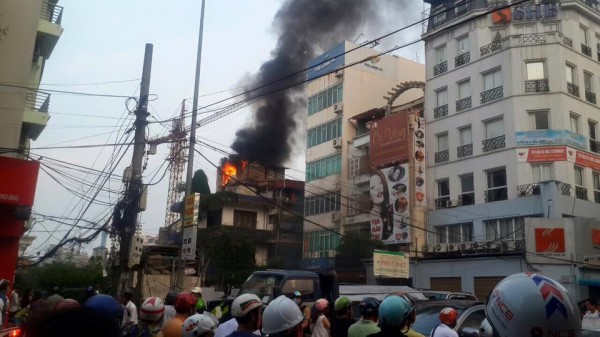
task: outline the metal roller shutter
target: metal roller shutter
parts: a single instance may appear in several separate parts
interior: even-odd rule
[[[474,277],[474,288],[475,294],[478,299],[482,301],[486,300],[493,289],[505,276],[498,276],[496,277]]]
[[[443,291],[458,292],[462,292],[461,277],[430,277],[430,286],[431,290]]]

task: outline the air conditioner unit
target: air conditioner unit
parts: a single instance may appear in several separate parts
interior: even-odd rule
[[[337,137],[332,140],[332,146],[337,149],[340,149],[342,146],[342,139],[341,137]]]
[[[460,251],[469,251],[473,250],[473,243],[471,242],[461,242],[459,246]]]
[[[471,246],[473,250],[479,250],[483,248],[481,247],[485,246],[481,244],[483,243],[477,242],[473,242],[472,241]]]
[[[343,103],[337,103],[333,105],[333,109],[336,114],[341,114],[343,111]]]
[[[450,208],[453,207],[453,202],[450,200],[446,200],[446,208]]]
[[[331,213],[331,221],[339,221],[340,219],[340,212],[336,211]]]
[[[339,180],[335,180],[334,183],[334,188],[337,189],[341,189],[342,185],[341,181]]]
[[[440,243],[435,246],[435,252],[439,253],[443,252],[447,252],[448,248],[446,243]]]
[[[421,252],[429,254],[430,253],[434,253],[435,251],[435,245],[431,244],[423,244],[421,248]]]
[[[491,250],[497,250],[501,248],[501,245],[495,242],[486,242],[486,249]]]
[[[458,243],[449,243],[447,246],[448,251],[450,252],[454,252],[459,250],[460,246],[460,244]]]
[[[340,78],[340,79],[343,78],[344,72],[344,70],[342,69],[336,69],[335,72],[335,77]]]
[[[525,251],[525,240],[516,240],[515,243],[515,250],[518,251],[522,252]]]
[[[502,250],[505,251],[510,252],[514,252],[516,249],[516,245],[515,241],[503,241],[502,244]]]

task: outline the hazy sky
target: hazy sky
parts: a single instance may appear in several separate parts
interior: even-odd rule
[[[182,99],[188,98],[190,108],[193,90],[200,6],[201,0],[154,1],[128,0],[87,1],[77,0],[61,0],[58,4],[64,7],[62,24],[64,32],[46,65],[41,88],[91,93],[111,94],[138,97],[145,43],[153,43],[154,49],[150,93],[156,95],[149,107],[149,122],[167,119],[177,114]],[[200,92],[200,106],[215,102],[243,89],[245,75],[254,73],[269,57],[277,37],[270,26],[282,0],[207,0],[206,9]],[[45,130],[32,146],[32,153],[100,170],[104,169],[115,147],[71,149],[35,150],[40,147],[114,143],[130,128],[134,116],[126,111],[124,98],[105,98],[64,94],[52,94],[50,108],[51,118]],[[63,188],[44,172],[40,171],[34,211],[43,215],[76,218],[88,204]],[[250,107],[198,129],[197,138],[225,150],[231,144],[237,130],[252,116]],[[164,223],[168,177],[168,171],[163,180],[149,189],[148,208],[141,217],[144,233],[155,234]],[[49,221],[35,224],[32,234],[38,237],[25,253],[31,255],[62,238],[70,227]],[[149,158],[143,182],[157,181],[163,175],[168,147],[164,144],[159,146],[157,154]],[[381,33],[390,32],[421,19],[422,1],[410,0],[411,5],[401,17],[412,19],[408,22],[397,21]],[[389,47],[418,38],[422,29],[418,26],[381,42]],[[289,165],[288,178],[304,180],[304,158],[299,154]],[[396,51],[396,55],[425,62],[421,44]],[[194,169],[203,168],[208,175],[211,189],[215,189],[215,168],[197,155]],[[108,206],[93,205],[84,215],[84,219],[97,221],[112,208]],[[149,126],[149,137],[166,135],[169,126],[155,123]],[[215,165],[223,155],[205,147],[198,147]],[[130,150],[113,173],[120,176],[131,161]],[[117,193],[99,193],[98,200],[114,203],[118,198]],[[71,184],[82,193],[91,196],[95,191],[88,191],[89,187]],[[121,190],[121,183],[114,179],[110,184],[110,189]],[[67,179],[50,171],[62,183]],[[88,250],[98,245],[97,241],[86,246]],[[355,40],[358,36],[348,36],[347,40]],[[92,177],[87,177],[87,184],[93,183]],[[366,41],[361,36],[357,42]]]

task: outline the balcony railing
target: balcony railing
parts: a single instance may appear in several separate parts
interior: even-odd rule
[[[439,63],[434,66],[434,76],[441,74],[447,71],[448,70],[447,61],[442,61],[444,62]]]
[[[472,104],[472,100],[471,97],[466,97],[456,101],[456,111],[461,111],[465,109],[471,108]]]
[[[501,86],[491,89],[490,89],[480,93],[481,98],[481,102],[482,104],[493,100],[498,99],[503,97],[503,87]]]
[[[593,9],[598,13],[600,13],[600,1],[596,0],[579,0],[579,1],[592,9]]]
[[[61,24],[62,18],[63,7],[58,5],[47,2],[42,2],[42,5],[40,13],[40,18],[59,25]]]
[[[576,198],[583,200],[588,200],[588,193],[587,188],[582,187],[580,186],[576,186],[575,189],[575,194]]]
[[[589,139],[590,148],[590,152],[591,151],[595,153],[600,153],[600,141],[593,139]]]
[[[440,197],[435,199],[435,205],[436,209],[447,208],[449,204],[450,198],[449,196],[443,196],[445,197]]]
[[[600,51],[598,51],[597,54],[597,60],[600,61]]]
[[[467,193],[463,193],[458,196],[458,206],[461,206],[472,205],[475,203],[475,199],[474,192],[469,192]]]
[[[457,147],[457,157],[460,158],[461,158],[473,155],[473,144],[471,143],[472,144],[468,144]]]
[[[563,43],[567,46],[571,48],[573,48],[573,44],[572,39],[566,36],[563,36]]]
[[[455,66],[457,67],[466,64],[470,62],[470,52],[466,52],[464,53],[459,55],[455,57]]]
[[[449,150],[444,150],[435,153],[435,163],[444,162],[449,160]]]
[[[435,108],[434,109],[434,117],[435,119],[447,116],[448,114],[448,106],[446,103],[445,105],[439,106]]]
[[[581,44],[581,52],[585,55],[589,57],[593,56],[592,55],[592,51],[591,47],[588,46],[584,44]]]
[[[30,109],[35,111],[48,113],[51,94],[43,92],[34,90],[28,90],[26,97],[26,107]]]
[[[594,191],[594,202],[596,203],[600,203],[600,191]]]
[[[487,54],[492,53],[496,51],[501,50],[501,41],[496,41],[486,45],[480,47],[480,56],[483,56]]]
[[[485,152],[505,147],[505,135],[501,135],[503,136],[500,136],[488,139],[482,141],[483,149],[484,153]]]
[[[569,196],[571,195],[571,185],[567,183],[559,182],[558,181],[558,186],[560,191],[562,195]]]
[[[525,185],[521,185],[517,186],[517,193],[518,197],[523,197],[533,195],[539,195],[540,193],[540,188],[539,184],[527,184]]]
[[[579,86],[573,83],[567,82],[567,89],[569,94],[579,97]]]
[[[585,90],[585,93],[586,101],[591,103],[596,104],[597,100],[596,99],[596,94],[594,92]]]
[[[541,43],[545,43],[546,41],[546,34],[544,33],[534,33],[530,34],[523,34],[522,37],[522,43],[525,44]]]
[[[525,91],[526,93],[539,92],[549,92],[549,80],[547,79],[540,79],[538,80],[529,80],[525,81]]]
[[[507,187],[501,187],[497,188],[489,189],[485,191],[484,192],[484,196],[485,202],[492,202],[496,201],[507,200],[508,196],[507,191]]]

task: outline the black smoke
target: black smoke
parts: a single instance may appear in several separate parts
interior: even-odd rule
[[[359,33],[372,34],[392,31],[400,27],[405,18],[409,3],[413,5],[413,15],[418,1],[410,0],[286,0],[274,18],[273,26],[278,36],[276,48],[272,52],[272,58],[264,63],[256,74],[252,76],[252,88],[264,85],[299,70],[306,68],[311,59],[344,40],[354,40]],[[251,124],[238,131],[232,147],[243,159],[269,165],[281,166],[289,160],[293,150],[304,143],[302,125],[298,123],[306,110],[306,100],[304,96],[304,86],[301,85],[264,96],[255,105],[253,120]],[[246,95],[247,99],[279,89],[288,87],[304,79],[306,75],[303,73]],[[391,22],[395,24],[384,27]]]

